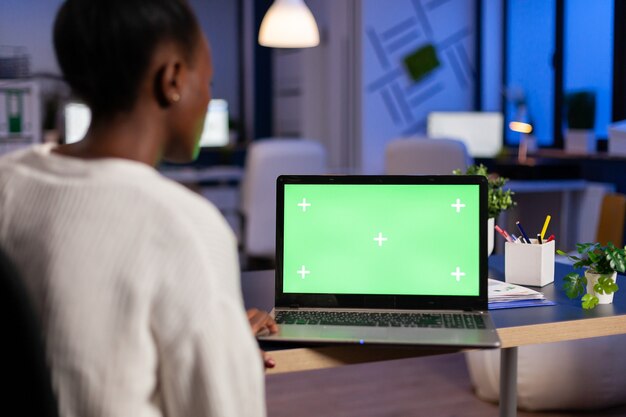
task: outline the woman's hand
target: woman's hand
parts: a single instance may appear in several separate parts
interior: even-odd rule
[[[278,326],[274,320],[267,312],[256,309],[249,309],[247,312],[247,316],[251,326],[253,334],[256,336],[263,333],[272,334],[278,332]],[[271,356],[265,352],[261,350],[263,361],[266,368],[272,368],[275,366],[275,362]]]

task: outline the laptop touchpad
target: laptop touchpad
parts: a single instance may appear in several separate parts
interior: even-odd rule
[[[280,331],[277,335],[285,338],[299,338],[320,337],[322,329],[322,326],[314,326],[292,325],[284,324],[279,326]]]
[[[323,338],[343,340],[359,340],[376,341],[380,340],[383,341],[388,339],[388,328],[370,327],[336,326],[324,326],[320,336]]]

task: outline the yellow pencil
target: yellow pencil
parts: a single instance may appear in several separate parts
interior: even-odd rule
[[[544,237],[548,227],[551,217],[550,215],[547,215],[541,232],[541,239],[543,240]]]

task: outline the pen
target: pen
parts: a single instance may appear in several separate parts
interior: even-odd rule
[[[541,232],[541,239],[543,239],[547,230],[551,217],[550,215],[547,215]]]
[[[547,240],[546,242],[549,242],[554,240],[555,238],[554,234],[552,234]]]
[[[521,225],[519,221],[517,221],[516,224],[521,234],[523,239],[525,242],[526,243],[530,244],[531,242]]]
[[[495,225],[495,230],[509,242],[512,242],[512,240],[508,233],[497,225]]]
[[[541,235],[539,232],[537,235],[537,243],[541,245],[543,244]]]
[[[518,243],[519,243],[518,241],[518,237],[514,234],[510,234],[511,239],[512,237],[513,242]]]

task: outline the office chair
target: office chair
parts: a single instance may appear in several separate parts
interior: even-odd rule
[[[269,138],[254,142],[248,148],[244,171],[244,176],[241,192],[241,211],[243,218],[243,245],[245,255],[252,260],[257,259],[273,260],[275,255],[276,211],[276,179],[279,175],[288,174],[327,174],[327,156],[325,148],[318,142],[305,139],[275,139]]]
[[[460,169],[464,171],[473,162],[464,143],[460,141],[451,139],[430,139],[426,137],[412,137],[393,140],[388,143],[385,152],[385,173],[389,175],[451,175],[453,170]]]
[[[605,195],[602,202],[596,237],[595,241],[600,242],[603,246],[609,242],[613,243],[616,247],[623,247],[624,243],[624,229],[626,213],[626,195],[617,193]]]
[[[0,326],[3,336],[0,345],[0,379],[4,380],[3,388],[0,392],[0,406],[3,415],[31,417],[58,417],[57,404],[52,388],[50,372],[47,366],[41,328],[35,317],[31,304],[17,270],[4,252],[0,249]]]

